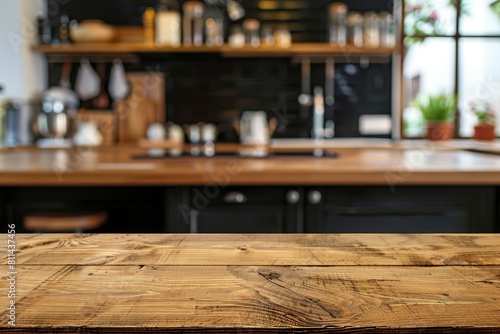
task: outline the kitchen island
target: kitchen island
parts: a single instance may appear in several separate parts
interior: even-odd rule
[[[83,333],[113,332],[212,333],[338,333],[498,333],[500,329],[500,301],[498,291],[500,287],[500,238],[494,234],[458,235],[281,235],[89,235],[17,234],[16,239],[16,267],[15,328],[8,325],[7,294],[1,296],[0,332],[34,333],[59,333],[75,331]],[[2,291],[7,291],[8,284],[4,271],[1,282]],[[2,248],[1,256],[4,264],[7,260],[6,248]],[[7,237],[3,234],[0,243],[7,245]]]
[[[164,186],[185,185],[199,186],[211,183],[230,185],[323,185],[500,185],[500,157],[457,149],[453,145],[428,142],[418,142],[414,144],[385,144],[369,147],[330,146],[339,156],[319,158],[295,155],[264,158],[243,158],[235,154],[210,157],[191,157],[156,159],[133,159],[133,155],[144,155],[146,150],[130,145],[125,145],[106,148],[75,148],[56,150],[18,149],[0,151],[0,186],[58,186],[96,185],[109,186],[142,185]],[[463,144],[457,147],[470,147]]]
[[[90,232],[121,233],[390,233],[487,233],[499,231],[498,207],[500,198],[497,194],[500,183],[500,156],[469,151],[488,148],[494,150],[498,144],[482,144],[466,141],[443,143],[424,142],[356,141],[336,141],[323,145],[324,150],[333,150],[338,156],[317,158],[296,153],[312,148],[295,141],[279,146],[281,154],[263,158],[241,157],[234,153],[237,145],[218,145],[215,151],[224,153],[213,157],[192,157],[144,159],[145,149],[134,145],[123,145],[106,148],[73,148],[61,150],[13,149],[0,152],[0,217],[20,227],[19,233],[33,230],[23,229],[26,216],[39,213],[60,215],[61,210],[105,213],[109,218],[102,229]]]

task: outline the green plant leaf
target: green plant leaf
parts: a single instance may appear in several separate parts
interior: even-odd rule
[[[425,97],[421,97],[417,98],[417,105],[421,112],[424,119],[429,122],[446,122],[451,121],[455,118],[456,110],[456,98],[454,97],[447,96],[443,94],[438,94]]]

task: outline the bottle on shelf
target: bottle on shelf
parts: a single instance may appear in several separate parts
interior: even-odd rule
[[[203,43],[203,28],[204,24],[203,20],[204,6],[202,2],[196,1],[188,1],[183,4],[184,17],[183,18],[183,44],[187,46],[195,45],[196,46],[201,46]]]
[[[219,47],[224,44],[224,21],[225,19],[224,12],[221,8],[220,0],[205,0],[205,8],[203,18],[205,26],[205,44],[211,47],[215,46]]]
[[[69,24],[70,26],[70,20],[68,15],[63,14],[60,18],[59,35],[59,40],[61,44],[69,44],[70,42],[70,29]]]
[[[45,16],[38,16],[37,18],[38,38],[38,42],[41,44],[50,44],[52,41],[52,27],[49,19]]]
[[[179,9],[177,0],[160,0],[160,1],[155,18],[155,37],[156,45],[160,47],[163,46],[169,46],[176,47],[180,46],[181,40],[181,15]]]
[[[148,44],[154,44],[155,42],[155,19],[156,13],[154,9],[150,7],[146,9],[142,16],[144,33],[144,42]]]
[[[328,9],[329,15],[329,41],[331,45],[336,46],[345,46],[347,43],[347,18],[348,6],[343,3],[337,2],[329,5]]]

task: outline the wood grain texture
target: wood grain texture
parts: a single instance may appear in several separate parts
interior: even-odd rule
[[[339,158],[274,157],[263,159],[242,158],[234,156],[207,158],[188,157],[179,159],[133,160],[130,155],[140,153],[144,154],[145,150],[134,146],[118,146],[113,148],[52,150],[30,150],[23,149],[5,150],[0,153],[0,186],[45,185],[203,185],[217,183],[215,176],[221,173],[228,176],[229,185],[366,185],[402,186],[409,185],[500,185],[500,159],[496,156],[453,150],[419,148],[407,149],[380,148],[334,149],[339,153]]]
[[[378,234],[354,235],[308,234],[304,235],[290,234],[245,235],[231,236],[211,234],[205,235],[158,235],[154,234],[136,235],[105,235],[39,234],[37,235],[18,235],[18,248],[17,263],[25,265],[106,265],[203,266],[222,265],[279,266],[349,266],[358,265],[403,266],[407,265],[418,266],[459,266],[500,265],[500,238],[493,234],[455,235],[410,235]],[[0,253],[3,263],[7,261],[5,253]]]
[[[23,234],[16,237],[18,248],[17,322],[16,331],[58,333],[71,331],[86,332],[159,332],[306,333],[319,332],[382,333],[497,333],[500,329],[500,268],[498,256],[500,252],[500,238],[494,234],[474,235],[77,235]],[[7,325],[6,311],[0,311],[0,331],[13,332]],[[4,275],[0,282],[1,290],[8,289]],[[0,305],[7,305],[7,296],[0,295]],[[6,236],[1,236],[0,242],[6,243]],[[2,249],[2,262],[7,253]]]
[[[255,328],[275,330],[333,327],[347,328],[421,328],[444,327],[500,327],[498,290],[500,286],[500,267],[383,267],[260,267],[246,266],[176,267],[136,266],[19,266],[19,277],[30,278],[19,284],[17,328],[51,327],[55,331],[59,328],[100,328],[132,329],[163,328],[217,328],[221,329],[242,328]],[[0,326],[6,326],[6,311],[0,315]],[[6,298],[2,295],[2,306]]]

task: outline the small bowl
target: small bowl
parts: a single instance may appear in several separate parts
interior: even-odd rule
[[[108,25],[103,22],[99,20],[84,20],[75,27],[70,30],[70,36],[74,43],[101,43],[112,42],[116,37],[116,31],[112,26]]]

